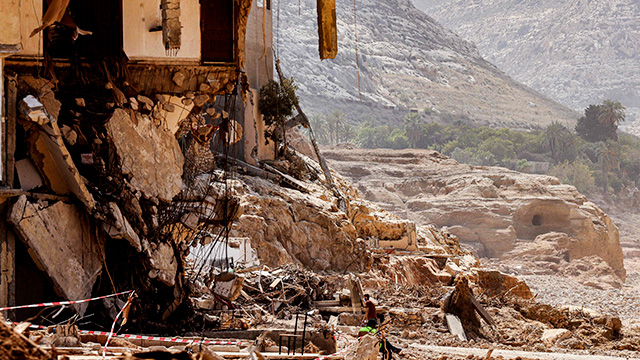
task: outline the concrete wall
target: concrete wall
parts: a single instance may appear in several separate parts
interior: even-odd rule
[[[245,40],[245,52],[246,56],[245,65],[245,69],[251,87],[258,90],[271,79],[273,78],[274,72],[272,44],[273,37],[272,26],[272,10],[263,11],[263,0],[253,0],[252,7],[249,16]],[[264,34],[263,31],[263,22],[264,24]]]
[[[0,0],[0,10],[1,8],[3,13],[0,19],[0,54],[13,47],[13,48],[18,47],[21,41],[20,26],[20,0]]]
[[[42,18],[43,0],[22,0],[20,2],[20,41],[23,49],[17,54],[28,56],[35,56],[42,55],[42,43],[43,33],[41,32],[30,38],[29,35],[35,29],[40,26],[41,20]],[[3,11],[4,13],[4,7],[2,7]]]
[[[265,144],[264,130],[265,126],[258,108],[259,89],[274,77],[274,70],[272,44],[272,11],[262,8],[263,0],[254,0],[250,11],[245,39],[245,69],[251,89],[251,96],[245,104],[244,128],[245,134],[245,161],[255,165],[255,160],[251,156],[251,152],[257,145],[257,156],[259,160],[274,159],[275,147],[273,143]],[[256,129],[258,134],[256,143]]]
[[[159,59],[190,60],[199,60],[201,48],[200,21],[200,6],[198,0],[182,0],[180,4],[180,22],[182,26],[181,39],[181,46],[176,56],[167,56],[163,42],[162,31],[149,32],[150,29],[162,26],[162,16],[160,6],[160,0],[149,0],[131,1],[123,0],[123,39],[125,52],[131,60]]]
[[[258,110],[258,89],[252,89],[250,94],[245,102],[245,108],[243,125],[244,129],[244,147],[245,161],[256,166],[255,160],[251,155],[255,146],[257,150],[257,158],[260,160],[270,160],[274,159],[275,150],[275,146],[273,142],[266,144],[266,140],[264,134],[265,126],[262,117]],[[258,135],[256,137],[256,130]]]

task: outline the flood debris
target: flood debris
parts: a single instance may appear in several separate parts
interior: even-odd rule
[[[294,104],[280,134],[272,139],[257,103],[259,90],[274,73],[248,73],[263,66],[246,67],[245,34],[250,29],[249,14],[256,2],[235,0],[222,20],[222,11],[175,0],[162,0],[155,22],[161,28],[126,27],[136,36],[124,36],[128,42],[111,44],[102,33],[121,34],[121,27],[94,34],[96,42],[71,41],[82,31],[64,19],[86,11],[64,0],[51,2],[41,24],[49,39],[22,56],[6,60],[7,106],[7,153],[2,156],[7,188],[0,191],[0,208],[8,222],[0,222],[0,251],[2,270],[0,307],[20,301],[40,304],[31,314],[8,305],[13,320],[29,320],[12,331],[3,321],[0,326],[1,351],[31,359],[49,359],[58,354],[92,357],[107,351],[110,357],[167,359],[272,358],[288,334],[299,335],[299,320],[304,318],[303,335],[290,347],[340,359],[375,359],[379,350],[376,337],[366,336],[358,343],[354,332],[363,324],[363,294],[370,294],[394,344],[420,341],[449,346],[473,341],[484,345],[561,347],[565,349],[596,347],[636,350],[639,336],[623,327],[619,317],[587,313],[539,304],[525,282],[499,272],[479,269],[482,264],[447,231],[401,218],[361,198],[357,189],[328,167],[314,142],[312,158],[285,142],[294,125],[311,126],[299,105]],[[321,58],[333,58],[337,53],[335,0],[318,0],[318,17]],[[135,11],[106,4],[98,9],[113,18],[134,16]],[[88,300],[72,307],[44,300]],[[26,291],[31,281],[41,294]],[[97,294],[111,294],[109,298],[88,299]],[[126,301],[115,295],[134,292]],[[200,40],[209,35],[222,42]],[[73,30],[66,38],[63,26]]]
[[[0,358],[7,359],[41,360],[52,360],[52,355],[41,348],[26,337],[10,328],[5,322],[4,318],[0,315]]]

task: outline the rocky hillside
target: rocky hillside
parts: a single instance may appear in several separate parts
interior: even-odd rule
[[[547,270],[554,269],[567,275],[576,275],[587,281],[599,276],[616,274],[623,280],[625,273],[618,229],[607,215],[573,187],[560,184],[557,179],[547,176],[524,174],[498,167],[477,167],[461,164],[434,151],[416,150],[388,150],[340,149],[332,148],[323,151],[333,168],[354,182],[364,197],[395,213],[421,224],[433,224],[457,235],[460,241],[474,248],[479,255],[504,259],[519,258],[525,260],[529,270],[539,265]],[[619,280],[609,278],[610,286],[619,287]]]
[[[296,79],[305,108],[311,113],[328,113],[338,110],[345,112],[351,120],[379,119],[387,121],[404,117],[409,108],[420,108],[450,120],[462,118],[484,124],[525,129],[544,126],[554,120],[571,122],[578,118],[576,113],[508,77],[482,57],[473,44],[462,39],[417,9],[408,0],[392,0],[383,2],[364,0],[357,2],[357,45],[359,54],[361,101],[359,101],[353,2],[341,1],[337,3],[339,51],[337,59],[320,61],[317,54],[316,5],[313,0],[302,0],[299,8],[297,2],[282,3],[274,11],[275,18],[280,11],[280,21],[274,20],[274,37],[276,52],[280,55],[284,71]]]
[[[599,103],[608,98],[621,101],[628,109],[628,120],[621,128],[636,134],[640,134],[640,124],[632,120],[640,114],[640,94],[637,89],[640,81],[637,65],[640,54],[640,9],[638,0],[613,0],[591,1],[573,0],[560,2],[551,0],[531,1],[505,0],[470,1],[454,0],[413,0],[416,6],[465,38],[476,43],[482,55],[517,80],[577,110],[585,108],[588,104]]]

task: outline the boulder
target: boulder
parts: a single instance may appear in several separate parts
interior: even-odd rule
[[[493,297],[513,296],[528,300],[534,298],[534,295],[527,284],[523,281],[512,276],[504,274],[498,271],[492,271],[477,269],[477,276],[478,278],[477,283],[483,293],[488,296]]]
[[[541,341],[547,345],[550,346],[558,342],[568,338],[572,335],[570,331],[566,329],[545,329],[541,337]]]
[[[337,208],[335,199],[326,194],[308,194],[275,185],[270,181],[255,177],[243,179],[246,187],[233,189],[240,200],[242,215],[233,225],[230,237],[248,237],[262,264],[273,266],[295,263],[316,270],[346,270],[363,270],[372,260],[364,242],[357,241],[357,229],[349,220],[346,214]]]
[[[360,339],[356,345],[346,353],[344,359],[347,360],[377,360],[379,352],[378,340],[375,336],[367,334],[360,338]]]

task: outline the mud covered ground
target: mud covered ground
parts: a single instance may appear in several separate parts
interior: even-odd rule
[[[482,261],[504,272],[512,274],[525,281],[536,295],[537,300],[546,303],[562,306],[569,306],[582,307],[594,310],[601,313],[619,317],[625,325],[640,329],[640,258],[635,258],[625,259],[625,267],[627,271],[626,281],[621,289],[602,290],[589,286],[585,286],[570,278],[566,278],[555,275],[547,275],[533,274],[524,269],[513,266],[507,263],[500,264],[486,261]]]

